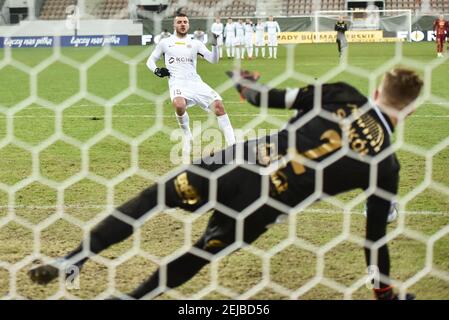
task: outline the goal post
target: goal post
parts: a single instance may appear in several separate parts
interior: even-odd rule
[[[408,9],[394,10],[327,10],[326,11],[318,10],[314,12],[314,22],[315,42],[326,42],[328,37],[324,33],[334,32],[334,24],[338,21],[339,17],[343,17],[344,21],[347,23],[349,32],[377,32],[377,37],[373,38],[373,42],[378,41],[378,42],[401,41],[406,40],[411,42],[412,24],[412,10]],[[398,35],[403,34],[405,31],[407,35],[406,39]]]

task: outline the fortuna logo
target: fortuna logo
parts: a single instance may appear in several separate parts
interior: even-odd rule
[[[189,57],[170,57],[168,61],[170,65],[171,64],[175,62],[178,63],[193,63],[193,59]]]

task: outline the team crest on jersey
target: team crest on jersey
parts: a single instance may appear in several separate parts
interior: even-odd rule
[[[192,48],[192,46],[193,45],[189,44],[185,47],[190,48]]]

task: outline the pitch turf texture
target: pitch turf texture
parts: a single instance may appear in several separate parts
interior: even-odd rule
[[[13,186],[39,170],[45,181],[30,181],[9,198],[15,204],[11,212],[24,221],[36,225],[56,213],[57,191],[42,182],[51,180],[61,182],[79,172],[83,166],[80,149],[59,140],[38,153],[39,168],[33,167],[32,154],[23,148],[34,148],[51,137],[61,116],[61,132],[81,143],[88,143],[110,123],[114,130],[130,138],[142,137],[149,128],[165,127],[140,142],[134,159],[130,156],[131,147],[117,138],[106,136],[89,149],[89,172],[110,180],[129,168],[131,161],[138,161],[139,167],[152,175],[133,175],[111,188],[110,199],[118,205],[144,188],[174,167],[169,158],[171,148],[176,142],[170,140],[170,132],[178,127],[168,98],[167,82],[156,77],[147,70],[145,63],[151,48],[125,47],[117,48],[89,68],[85,90],[107,101],[121,92],[135,79],[138,88],[157,96],[165,94],[159,116],[155,102],[132,93],[109,108],[86,96],[70,103],[69,107],[60,112],[62,102],[79,92],[81,83],[78,70],[57,60],[37,74],[37,88],[30,84],[28,74],[8,64],[0,64],[0,139],[6,136],[8,126],[12,126],[18,143],[5,145],[0,151],[0,179],[3,186]],[[393,278],[404,282],[423,270],[426,265],[440,271],[441,278],[427,274],[409,288],[420,299],[449,299],[449,233],[431,245],[429,238],[449,224],[449,194],[442,192],[449,187],[449,146],[445,146],[431,158],[430,150],[449,138],[449,94],[447,89],[448,61],[443,61],[432,70],[430,89],[432,94],[441,98],[441,103],[424,102],[405,125],[404,142],[417,148],[418,154],[402,148],[398,150],[401,166],[400,196],[413,196],[406,206],[405,227],[411,231],[408,236],[398,235],[390,242],[391,272]],[[188,297],[205,289],[216,271],[220,291],[213,290],[201,298],[227,298],[231,295],[244,293],[269,275],[277,290],[265,287],[251,294],[250,298],[273,299],[287,299],[286,290],[296,290],[309,283],[301,299],[342,299],[344,295],[330,287],[350,286],[365,274],[364,252],[359,245],[349,241],[343,241],[325,253],[323,260],[313,252],[297,246],[288,246],[277,254],[262,269],[262,259],[247,250],[242,250],[222,259],[213,270],[208,266],[176,292]],[[76,246],[82,237],[82,231],[66,219],[59,219],[36,234],[18,222],[10,222],[0,228],[0,296],[6,296],[15,285],[19,296],[35,299],[54,297],[59,287],[57,280],[46,286],[35,285],[25,276],[31,260],[28,256],[37,248],[35,240],[39,235],[42,254],[53,257],[62,255]],[[285,70],[293,69],[312,78],[322,76],[339,65],[335,44],[299,45],[289,51],[280,45],[278,60],[242,61],[243,68],[261,71],[263,83],[277,77],[279,87],[296,87],[306,84],[299,79],[285,77]],[[353,213],[345,216],[341,208],[331,203],[315,204],[298,215],[295,229],[298,237],[312,249],[323,247],[349,227],[352,235],[363,237],[365,219],[361,214],[363,201],[353,207]],[[225,71],[233,67],[233,60],[223,59],[217,66],[199,60],[198,71],[206,82],[220,91],[234,128],[276,129],[289,118],[290,111],[269,109],[270,121],[257,121],[260,110],[240,101],[234,89],[227,82]],[[165,257],[181,247],[186,235],[183,221],[192,221],[192,242],[201,234],[209,215],[193,216],[178,211],[158,214],[141,228],[141,249],[154,256]],[[348,59],[351,66],[358,68],[350,72],[343,71],[330,80],[344,80],[368,94],[369,82],[361,70],[368,74],[393,60],[396,51],[394,44],[351,44]],[[86,178],[68,187],[64,194],[65,214],[82,222],[88,222],[102,212],[108,201],[107,187]],[[156,265],[141,256],[130,256],[122,264],[118,258],[133,246],[134,236],[104,252],[101,256],[116,266],[115,286],[124,293],[130,291],[155,270]],[[81,273],[80,289],[67,291],[80,298],[94,298],[108,287],[108,267],[98,261],[89,261]],[[435,44],[406,44],[402,47],[402,56],[413,61],[405,64],[423,68],[435,62]],[[52,56],[51,49],[13,49],[10,56],[21,65],[34,67]],[[279,224],[270,229],[253,246],[261,251],[271,249],[288,236],[288,224]],[[61,49],[62,54],[76,64],[85,62],[101,50],[94,48]],[[217,128],[215,118],[196,107],[189,110],[191,122],[201,121],[204,130],[208,125]],[[0,219],[8,216],[8,193],[0,191]],[[372,299],[372,292],[363,286],[351,295],[357,299]],[[54,103],[54,107],[45,108],[42,103],[27,99],[34,91],[41,98]],[[22,101],[25,107],[8,119],[7,110]],[[338,200],[347,204],[362,192],[341,195]],[[438,182],[440,187],[430,189],[422,184],[426,178]],[[129,74],[129,62],[138,59],[137,74]],[[310,281],[321,273],[328,280],[314,285]],[[388,229],[392,232],[399,226],[396,221]],[[172,291],[161,298],[175,298]],[[0,59],[5,59],[5,51],[1,50]]]

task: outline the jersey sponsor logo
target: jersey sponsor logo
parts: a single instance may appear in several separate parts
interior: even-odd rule
[[[179,63],[192,63],[194,62],[192,58],[190,57],[170,57],[168,61],[170,63],[168,64]]]
[[[187,43],[183,42],[175,42],[175,45],[184,45]]]

